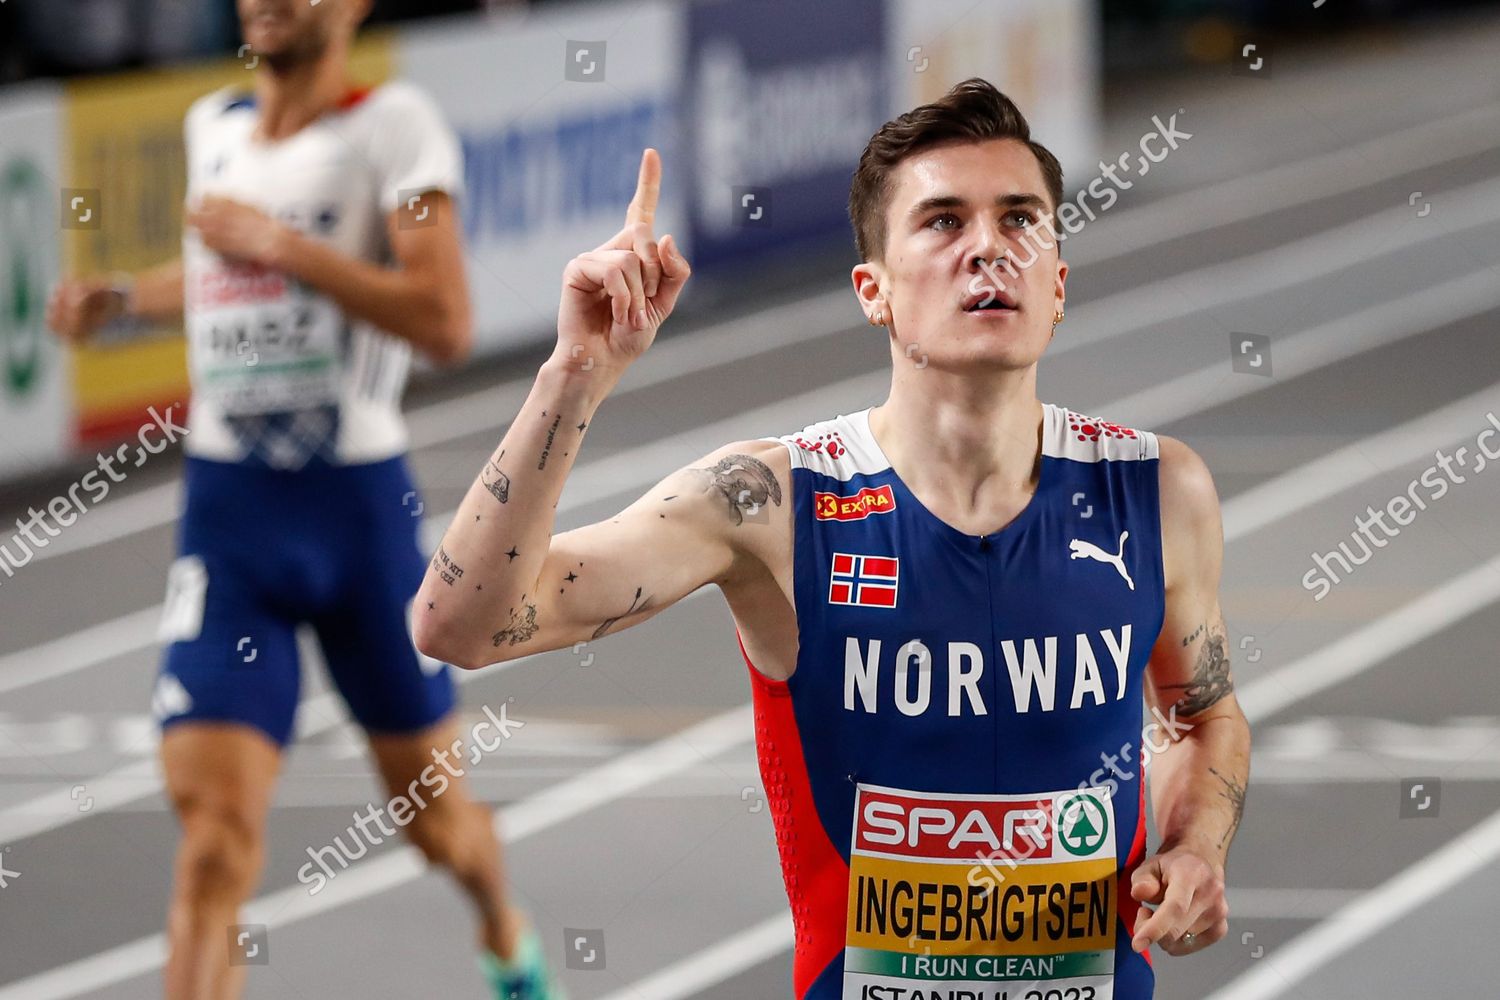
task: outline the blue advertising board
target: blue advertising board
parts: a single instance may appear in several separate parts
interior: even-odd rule
[[[684,149],[688,152],[689,215],[695,268],[710,271],[746,264],[790,244],[848,234],[847,201],[851,176],[868,138],[887,118],[886,74],[883,68],[886,4],[877,0],[704,0],[688,5],[687,56],[681,93]]]

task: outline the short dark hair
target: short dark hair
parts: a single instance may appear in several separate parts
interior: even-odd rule
[[[1014,139],[1025,143],[1038,159],[1054,213],[1063,200],[1063,177],[1060,162],[1046,147],[1031,139],[1029,123],[1016,104],[983,78],[971,78],[956,85],[940,99],[907,112],[890,121],[874,133],[861,156],[851,184],[849,213],[859,254],[866,261],[882,257],[887,237],[885,215],[892,194],[891,173],[901,161],[927,148],[954,141],[977,142],[998,139]]]

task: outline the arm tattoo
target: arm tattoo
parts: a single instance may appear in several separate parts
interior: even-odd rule
[[[439,574],[444,583],[450,586],[454,585],[457,579],[464,575],[464,569],[451,559],[440,544],[437,552],[432,561],[432,569]]]
[[[1163,688],[1184,688],[1184,694],[1174,705],[1182,715],[1191,716],[1211,707],[1233,691],[1229,662],[1225,649],[1225,638],[1223,633],[1210,629],[1204,639],[1192,679],[1187,683],[1162,685]]]
[[[642,588],[638,587],[629,609],[621,615],[605,620],[593,633],[590,639],[598,639],[611,627],[622,618],[639,610],[644,610],[649,604],[650,598],[649,596],[642,600]]]
[[[768,499],[779,507],[782,501],[781,486],[774,473],[764,463],[750,455],[736,454],[723,457],[713,468],[693,470],[704,474],[710,479],[704,488],[713,487],[721,493],[727,505],[727,510],[737,526],[743,524],[746,516],[753,517],[761,512]]]
[[[1245,801],[1245,788],[1231,776],[1227,777],[1210,766],[1209,770],[1227,787],[1220,794],[1232,803],[1234,810],[1230,825],[1217,845],[1222,848],[1239,826],[1244,811]]]
[[[499,648],[503,643],[513,645],[530,640],[539,628],[536,619],[537,605],[524,603],[523,594],[523,614],[518,614],[514,608],[509,609],[510,621],[492,637],[493,645]]]
[[[561,419],[560,414],[553,418],[552,426],[548,429],[546,441],[537,468],[540,470],[544,469],[547,458],[553,443],[554,436]]]
[[[509,478],[498,466],[498,461],[504,457],[504,450],[502,449],[500,456],[489,460],[481,471],[481,483],[501,503],[507,503],[510,484]]]

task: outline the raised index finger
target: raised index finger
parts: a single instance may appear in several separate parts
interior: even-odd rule
[[[659,197],[661,177],[661,162],[658,152],[653,148],[648,147],[643,151],[636,191],[627,211],[626,222],[626,229],[643,222],[649,227],[653,225]]]

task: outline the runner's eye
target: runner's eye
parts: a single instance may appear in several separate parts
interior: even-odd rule
[[[927,227],[941,231],[945,231],[951,227],[941,224],[950,221],[955,227],[958,222],[957,217],[950,213],[944,213],[933,218],[927,223]]]

